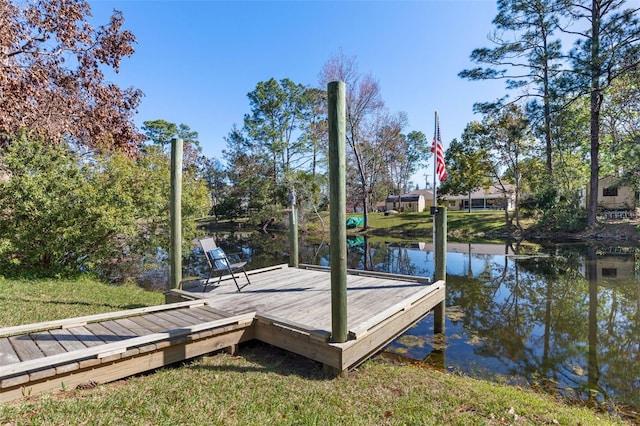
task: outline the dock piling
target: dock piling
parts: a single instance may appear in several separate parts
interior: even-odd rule
[[[347,259],[346,228],[346,108],[345,83],[341,81],[328,82],[328,109],[330,200],[330,250],[331,284],[332,341],[339,343],[346,342],[348,337],[347,322],[347,276],[346,265]]]
[[[296,206],[296,197],[295,190],[291,189],[289,195],[290,208],[289,211],[289,233],[290,251],[290,255],[289,266],[294,267],[298,267],[299,262],[298,257],[298,224]]]
[[[435,214],[435,239],[434,243],[435,255],[435,272],[434,277],[435,281],[442,280],[446,282],[446,265],[447,243],[447,207],[437,207]],[[434,333],[444,333],[445,315],[445,307],[444,300],[434,307]]]
[[[182,236],[181,232],[182,220],[181,212],[182,180],[183,146],[183,140],[179,138],[173,138],[171,142],[171,197],[170,220],[171,235],[170,248],[170,277],[169,288],[177,289],[181,287],[182,273]]]

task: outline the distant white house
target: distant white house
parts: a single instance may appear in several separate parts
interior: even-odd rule
[[[392,210],[396,210],[402,212],[422,212],[433,204],[432,198],[434,194],[428,190],[416,190],[403,195],[389,195],[385,201],[385,211]]]
[[[440,197],[449,210],[469,210],[469,202],[471,202],[471,210],[504,210],[505,208],[510,211],[515,209],[515,185],[505,183],[504,188],[496,186],[492,186],[472,191],[471,194],[459,195],[444,195]]]
[[[514,210],[515,206],[515,185],[507,184],[504,189],[494,186],[484,189],[480,189],[472,192],[470,197],[467,195],[438,195],[439,204],[446,206],[450,210],[468,210],[469,200],[471,201],[471,206],[472,210],[494,210],[498,209],[505,210],[505,205],[508,211]],[[433,192],[430,190],[416,190],[403,195],[391,195],[386,198],[384,207],[384,211],[395,210],[402,212],[419,212],[428,211],[433,204]]]

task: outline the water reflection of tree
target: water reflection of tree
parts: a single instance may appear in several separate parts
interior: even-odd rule
[[[490,262],[476,278],[448,276],[447,305],[460,305],[465,313],[463,321],[470,334],[478,336],[480,343],[475,346],[477,356],[498,358],[510,374],[525,377],[528,381],[555,391],[559,388],[572,387],[578,395],[600,399],[608,394],[624,396],[619,402],[637,406],[640,399],[640,362],[639,358],[640,320],[640,289],[637,282],[620,282],[609,288],[595,282],[597,271],[590,268],[590,262],[584,263],[583,253],[568,251],[549,258],[525,258],[508,261]]]
[[[415,252],[417,249],[410,244],[398,244],[372,243],[368,237],[364,236],[362,244],[350,246],[348,252],[348,268],[371,270],[374,271],[417,276],[425,276],[428,269],[423,265],[417,264],[411,257],[411,253]]]
[[[541,280],[540,275],[546,267],[551,272],[554,267],[536,263],[535,260],[521,259],[509,260],[505,257],[500,263],[489,262],[474,284],[469,282],[468,278],[463,281],[464,288],[456,288],[456,282],[449,278],[448,285],[449,303],[461,305],[465,312],[465,326],[471,330],[480,338],[480,343],[475,350],[479,356],[499,358],[512,375],[525,375],[529,381],[537,381],[540,376],[546,377],[552,382],[559,379],[558,375],[567,375],[562,372],[554,370],[561,358],[572,358],[575,351],[570,350],[564,355],[554,354],[550,350],[556,340],[561,340],[561,336],[553,336],[551,322],[557,324],[559,320],[569,323],[580,324],[583,320],[574,318],[571,314],[576,308],[566,309],[559,307],[556,314],[552,308],[553,301],[569,305],[577,306],[574,286],[553,286],[554,277]],[[542,325],[543,336],[536,336],[535,332]],[[562,326],[555,330],[565,335],[566,332]],[[562,297],[556,297],[554,292],[560,292]],[[563,315],[563,319],[556,316]]]

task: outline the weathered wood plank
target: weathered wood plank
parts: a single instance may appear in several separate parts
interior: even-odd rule
[[[331,334],[328,330],[316,329],[305,324],[294,322],[288,319],[279,318],[271,315],[261,314],[257,314],[256,319],[259,323],[296,331],[308,335],[310,339],[318,341],[328,341]]]
[[[108,329],[120,337],[125,338],[129,338],[138,337],[138,334],[121,324],[121,320],[109,320],[101,322],[101,325]]]
[[[201,308],[196,308],[184,309],[180,311],[185,315],[188,315],[194,318],[200,322],[209,321],[220,319],[231,315],[221,315],[209,309]]]
[[[155,314],[148,314],[143,316],[143,318],[165,330],[177,328],[179,326],[175,322],[166,320],[161,315]]]
[[[433,285],[426,286],[422,285],[414,288],[383,289],[365,292],[370,295],[377,295],[380,297],[374,298],[370,296],[367,298],[360,298],[348,299],[349,313],[349,320],[354,324],[370,321],[376,322],[375,316],[385,317],[385,311],[393,311],[399,306],[405,305],[419,298],[421,294],[431,291],[430,289],[434,289]]]
[[[154,331],[134,321],[130,318],[123,318],[121,319],[114,320],[115,323],[122,327],[128,330],[134,334],[138,336],[142,336],[144,335],[153,333]]]
[[[374,327],[391,317],[403,311],[406,311],[429,294],[437,292],[443,282],[439,281],[433,285],[428,286],[422,289],[422,291],[418,292],[398,303],[384,310],[379,312],[368,320],[357,327],[355,327],[349,332],[357,339]]]
[[[63,388],[73,389],[79,385],[90,383],[104,383],[116,380],[146,371],[162,367],[172,362],[176,362],[202,355],[237,344],[247,339],[245,328],[234,329],[215,336],[210,339],[206,339],[172,347],[166,351],[151,352],[124,359],[115,364],[103,364],[89,369],[77,371],[73,374],[56,376],[47,380],[29,383],[13,380],[13,387],[5,386],[10,381],[0,382],[4,387],[0,393],[0,402],[7,402],[19,399],[26,395],[36,396],[44,392],[59,391]]]
[[[31,360],[43,357],[44,355],[35,342],[31,338],[29,335],[24,335],[20,336],[13,336],[8,338],[14,350],[21,362],[24,361]]]
[[[192,317],[182,313],[181,310],[175,310],[165,313],[161,313],[155,314],[162,317],[168,321],[175,323],[177,327],[190,326],[202,322]]]
[[[333,346],[325,342],[312,339],[305,333],[297,330],[278,327],[257,321],[254,327],[255,338],[259,340],[330,366],[336,368],[341,367],[341,349]]]
[[[159,324],[150,320],[147,316],[137,316],[135,317],[129,317],[128,320],[129,320],[139,325],[139,326],[147,329],[154,333],[160,332],[167,329]]]
[[[66,329],[81,342],[87,347],[96,346],[104,344],[104,341],[100,337],[95,335],[88,327],[74,327],[72,328]]]
[[[66,352],[66,350],[47,330],[42,332],[32,333],[31,336],[45,356],[49,356],[54,355],[61,353]]]
[[[105,343],[108,343],[121,340],[125,338],[118,335],[100,323],[91,323],[86,326],[86,328]]]
[[[0,338],[0,366],[15,363],[20,361],[18,356],[15,352],[11,343],[8,338]]]
[[[65,349],[68,352],[76,351],[86,349],[87,346],[84,344],[75,336],[67,329],[53,329],[48,331]]]
[[[313,279],[315,274],[305,274],[303,281],[298,273],[281,279],[278,286],[270,289],[264,289],[256,285],[256,290],[241,293],[243,297],[217,298],[210,301],[213,306],[220,306],[235,313],[256,310],[264,313],[288,305],[292,306],[311,297],[317,297],[319,292],[330,292],[330,283],[327,281],[324,289],[318,286],[318,280]],[[320,273],[322,278],[329,278],[329,274]],[[291,271],[296,271],[294,268],[290,268]]]
[[[347,275],[355,275],[366,276],[385,279],[392,279],[404,281],[409,281],[425,283],[431,283],[431,279],[428,277],[416,276],[373,271],[369,271],[354,269],[347,269]],[[331,267],[316,265],[302,264],[298,266],[302,269],[325,271],[329,272]]]
[[[0,337],[6,337],[19,334],[57,328],[66,328],[78,325],[86,325],[87,323],[110,319],[125,317],[158,311],[174,309],[187,306],[202,305],[206,304],[207,300],[198,299],[174,304],[153,306],[101,314],[92,315],[74,318],[50,321],[31,324],[0,328]]]

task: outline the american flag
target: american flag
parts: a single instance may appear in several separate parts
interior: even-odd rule
[[[446,175],[447,176],[444,158],[444,149],[442,144],[440,132],[439,122],[438,120],[436,127],[436,134],[432,143],[431,152],[435,152],[436,164],[436,174],[440,182],[446,179]]]

